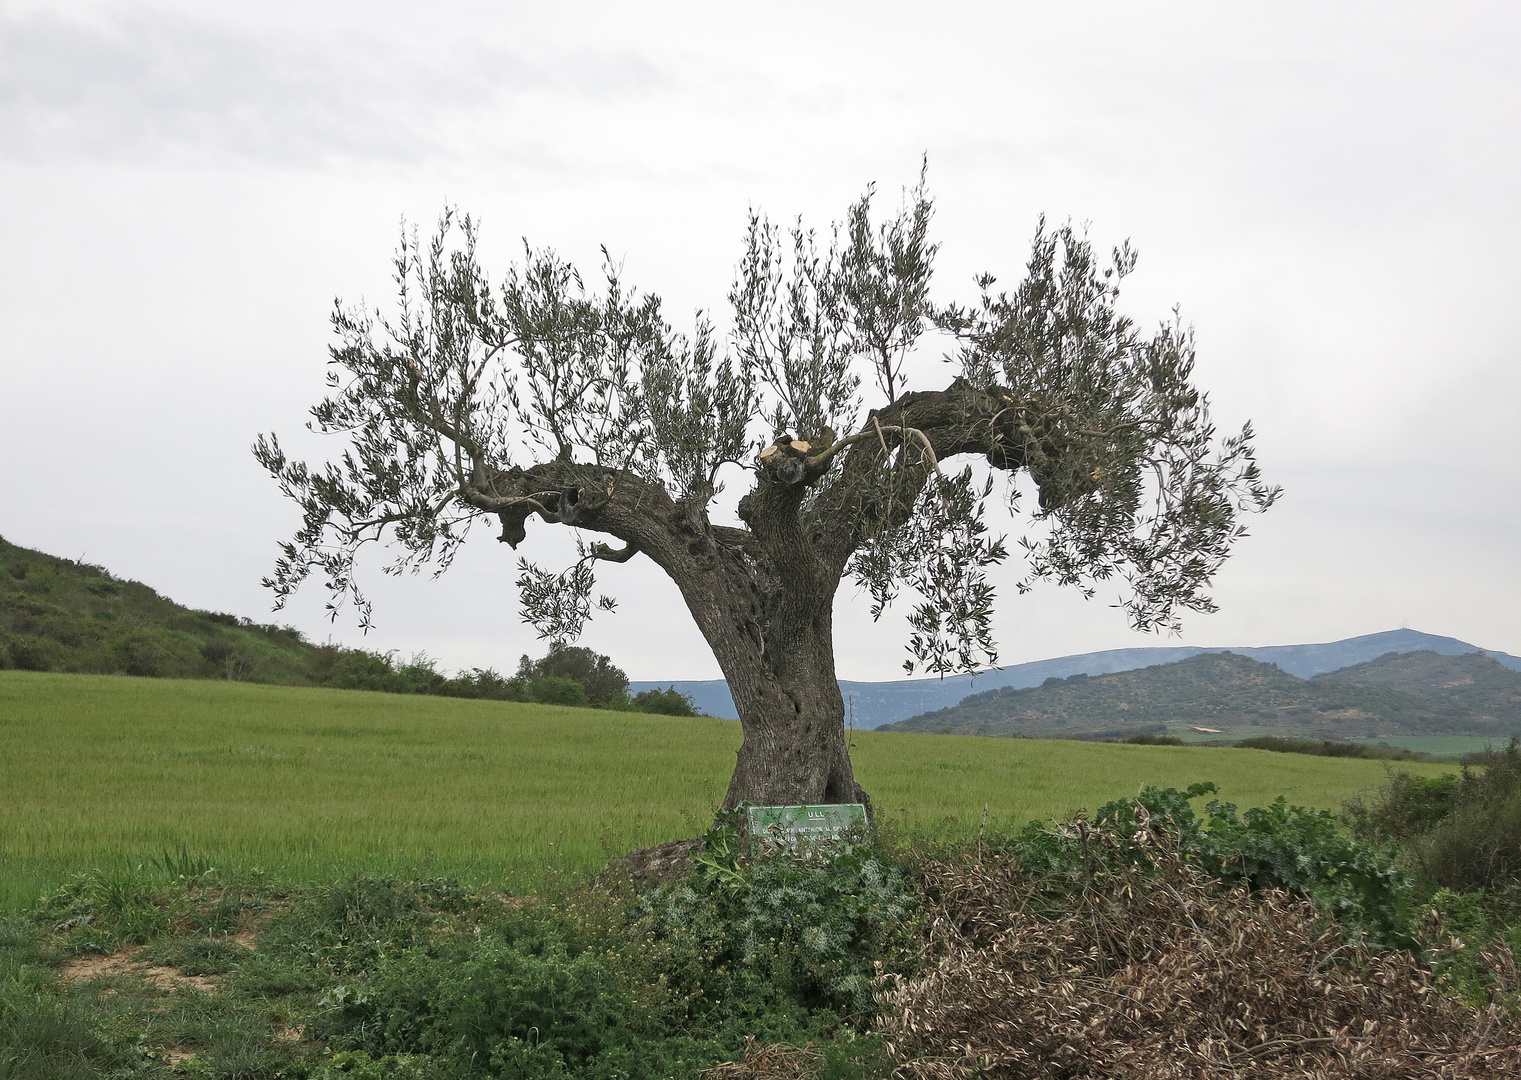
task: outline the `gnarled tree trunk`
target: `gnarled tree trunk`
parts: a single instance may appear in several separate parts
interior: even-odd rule
[[[557,520],[617,537],[626,545],[620,552],[597,546],[595,557],[620,561],[642,552],[674,581],[727,680],[745,735],[723,806],[870,802],[853,775],[844,725],[844,706],[835,671],[832,621],[834,598],[850,558],[870,531],[906,517],[934,470],[926,464],[900,470],[890,488],[871,490],[867,478],[876,467],[877,444],[901,448],[912,430],[936,456],[977,452],[1004,469],[1022,464],[1002,443],[1006,421],[989,423],[1001,402],[954,383],[946,392],[910,394],[871,415],[871,442],[852,438],[824,450],[782,440],[759,466],[755,487],[738,504],[744,529],[712,524],[704,508],[673,499],[665,489],[629,473],[558,461],[495,475],[480,505],[497,511],[503,523],[502,540],[514,544],[525,536],[524,521],[537,510],[516,504],[501,510],[491,503],[542,491],[564,493],[546,511]],[[844,464],[826,490],[806,502],[812,483],[830,472],[835,450],[844,450]]]
[[[832,629],[833,601],[839,578],[821,566],[815,554],[790,543],[765,544],[753,533],[691,521],[687,543],[676,553],[661,545],[650,554],[676,582],[726,679],[745,735],[722,807],[862,802],[869,806],[868,796],[854,779],[844,724],[844,705],[836,675]]]
[[[729,809],[743,802],[759,805],[792,805],[870,802],[854,778],[844,726],[844,705],[835,672],[830,612],[825,608],[811,625],[795,633],[778,627],[766,641],[760,664],[737,665],[751,670],[725,671],[745,737],[723,805]]]

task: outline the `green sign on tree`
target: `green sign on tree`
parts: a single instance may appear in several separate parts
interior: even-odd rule
[[[821,843],[837,842],[847,830],[865,825],[867,818],[864,803],[845,804],[748,807],[749,834],[753,837],[762,839],[777,847],[792,851],[811,849]]]

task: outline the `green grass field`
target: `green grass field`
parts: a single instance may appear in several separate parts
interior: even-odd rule
[[[1409,749],[1442,757],[1456,758],[1467,754],[1478,753],[1491,748],[1498,750],[1503,749],[1507,743],[1506,739],[1471,736],[1392,736],[1388,737],[1354,739],[1350,741],[1377,745],[1381,744]]]
[[[324,877],[346,870],[397,871],[526,885],[547,869],[592,869],[611,854],[701,831],[722,794],[741,735],[737,723],[495,702],[246,684],[0,671],[0,907],[34,902],[40,891],[83,869],[149,862],[183,850],[230,870],[261,869],[277,881]],[[1251,806],[1285,793],[1293,802],[1331,808],[1384,777],[1382,763],[1239,750],[857,732],[853,759],[879,811],[915,831],[976,829],[986,806],[993,827],[1068,813],[1134,792],[1143,783],[1174,785],[1213,779],[1226,799]],[[1435,772],[1448,766],[1410,764],[1411,772]]]

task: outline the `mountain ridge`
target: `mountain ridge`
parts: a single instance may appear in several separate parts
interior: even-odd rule
[[[1389,652],[1404,653],[1427,651],[1451,655],[1483,652],[1510,670],[1521,671],[1521,657],[1482,648],[1454,638],[1404,628],[1322,643],[1249,647],[1155,646],[1082,653],[1029,662],[971,676],[961,675],[940,679],[873,681],[841,680],[840,685],[857,727],[876,728],[926,712],[955,705],[968,695],[1007,686],[1018,688],[1038,686],[1047,678],[1085,674],[1091,676],[1133,670],[1203,654],[1228,652],[1275,664],[1288,673],[1304,678],[1373,660]],[[631,681],[630,691],[674,686],[678,692],[691,695],[696,706],[714,717],[738,717],[724,680],[695,680]]]
[[[228,614],[187,609],[141,583],[116,577],[104,568],[17,546],[0,537],[0,667],[112,672],[173,677],[205,677],[302,684],[326,678],[311,665],[335,651],[306,642],[294,628],[260,624]],[[1141,647],[1055,657],[970,676],[874,682],[843,679],[840,684],[856,727],[879,727],[958,704],[966,697],[992,689],[1033,687],[1048,679],[1129,671],[1209,653],[1229,652],[1277,664],[1284,671],[1303,679],[1366,662],[1389,652],[1459,655],[1484,651],[1458,639],[1402,629],[1324,643],[1227,649],[1186,646]],[[723,680],[631,682],[631,693],[670,687],[692,696],[697,707],[714,716],[735,718],[733,703]],[[1508,669],[1521,671],[1521,659],[1499,651],[1486,654]]]
[[[969,696],[958,704],[886,725],[887,730],[1032,737],[1123,738],[1132,735],[1286,736],[1292,738],[1334,739],[1465,735],[1499,737],[1521,734],[1521,675],[1481,652],[1446,655],[1424,650],[1411,653],[1390,652],[1373,660],[1302,679],[1273,664],[1229,652],[1199,654],[1178,661],[1093,677],[1049,678],[1041,687],[1000,687]]]

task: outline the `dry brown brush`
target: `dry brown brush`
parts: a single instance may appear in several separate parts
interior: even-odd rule
[[[747,1038],[743,1056],[739,1061],[722,1063],[702,1072],[703,1080],[815,1080],[823,1070],[825,1062],[824,1057],[812,1043],[800,1047],[777,1043],[761,1043],[752,1038]]]
[[[1061,884],[1023,873],[1010,855],[926,865],[929,962],[918,977],[881,977],[882,1032],[905,1080],[957,1080],[974,1077],[1154,1080],[1181,1078],[1468,1078],[1521,1076],[1521,1032],[1497,1012],[1470,1008],[1437,988],[1427,964],[1405,952],[1374,954],[1345,938],[1309,903],[1281,891],[1224,889],[1179,858],[1165,840],[1147,832],[1131,839],[1148,849],[1140,864],[1118,867],[1099,858],[1085,875]],[[1075,827],[1085,844],[1115,844],[1079,820]]]

